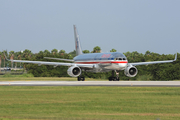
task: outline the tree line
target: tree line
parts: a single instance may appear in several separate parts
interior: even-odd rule
[[[46,59],[43,58],[46,57],[52,57],[57,58],[72,59],[76,56],[76,52],[75,50],[67,54],[65,50],[60,50],[54,49],[50,51],[47,50],[41,51],[38,53],[33,54],[30,50],[26,49],[27,50],[17,52],[11,51],[10,52],[4,51],[0,52],[0,66],[1,68],[6,67],[13,67],[11,68],[18,67],[23,67],[28,73],[32,73],[35,77],[69,77],[67,73],[67,71],[68,67],[64,66],[57,66],[57,67],[45,65],[38,66],[37,64],[12,63],[10,61],[6,61],[3,52],[9,59],[24,60],[40,61],[59,62],[63,62],[65,61],[61,61]],[[124,75],[124,71],[121,71],[119,75],[120,76],[120,80],[179,80],[180,78],[180,55],[178,52],[178,57],[176,62],[170,63],[159,64],[149,65],[148,66],[144,65],[140,66],[136,66],[138,70],[138,73],[136,77],[131,78]],[[123,53],[127,58],[129,63],[139,62],[158,61],[167,60],[171,60],[175,58],[175,54],[167,54],[169,55],[154,53],[155,52],[146,51],[145,54],[139,53],[136,51],[132,52],[129,52]],[[111,72],[103,73],[92,73],[84,72],[81,74],[85,77],[103,79],[107,79],[111,76]],[[101,48],[97,45],[91,52],[89,50],[85,50],[82,52],[86,54],[89,53],[96,53],[101,52]],[[117,50],[113,49],[109,51],[112,52],[117,52],[115,51]]]

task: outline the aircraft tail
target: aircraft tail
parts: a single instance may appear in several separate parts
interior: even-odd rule
[[[80,43],[79,36],[77,32],[76,26],[74,24],[74,31],[75,41],[76,55],[78,55],[83,54]]]

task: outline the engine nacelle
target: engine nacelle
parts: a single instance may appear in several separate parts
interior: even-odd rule
[[[135,77],[136,76],[138,72],[137,68],[133,66],[131,66],[127,67],[124,71],[124,74],[129,77]]]
[[[77,66],[71,66],[67,71],[68,75],[74,77],[78,77],[81,73],[81,69]]]

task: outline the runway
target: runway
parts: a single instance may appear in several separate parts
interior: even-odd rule
[[[146,86],[153,87],[180,87],[180,81],[1,81],[0,84],[0,86],[125,86],[146,87]]]

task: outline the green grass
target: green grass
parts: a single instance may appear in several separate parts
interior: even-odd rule
[[[6,75],[0,75],[0,81],[77,81],[77,78],[71,77],[33,77],[33,75],[31,74],[13,75],[9,74],[4,74]],[[89,78],[85,78],[87,82],[88,81],[103,81],[101,80],[105,81],[109,81],[106,79],[97,79]]]
[[[29,74],[25,73],[20,75],[13,75],[9,73],[7,73],[3,75],[2,74],[1,78],[8,78],[13,77],[11,78],[17,77],[21,77],[25,78],[30,77],[34,77],[34,75],[33,74]]]
[[[27,73],[20,75],[12,75],[8,73],[4,75],[0,75],[0,81],[77,81],[77,80],[76,76],[75,78],[73,77],[34,77],[33,74],[25,74]],[[140,75],[136,81],[150,81],[152,80],[152,76],[148,75],[142,75],[141,77]],[[108,78],[107,80],[104,76],[102,79],[86,78],[85,77],[85,81],[108,81]],[[172,80],[175,81],[180,81],[178,80]],[[121,81],[123,81],[122,79]]]
[[[96,87],[76,87],[58,86],[54,87],[40,86],[0,86],[0,120],[23,119],[40,119],[44,120],[48,119],[77,120],[120,120],[140,120],[144,119],[149,120],[157,120],[155,119],[164,120],[171,120],[180,119],[180,87]]]
[[[61,77],[0,77],[0,81],[77,81],[77,78],[73,78],[63,77],[59,78]]]

